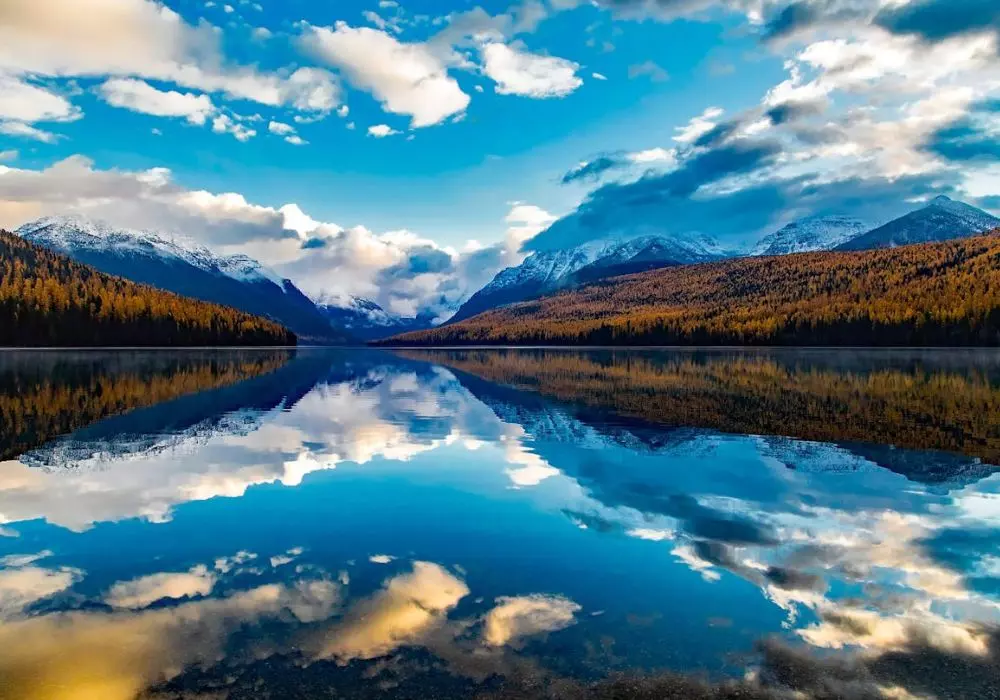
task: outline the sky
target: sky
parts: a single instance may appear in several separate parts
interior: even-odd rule
[[[315,298],[341,303],[354,295],[373,299],[394,313],[446,315],[499,271],[533,252],[562,249],[595,239],[656,233],[713,236],[726,246],[741,247],[802,216],[838,214],[880,223],[943,193],[1000,212],[1000,4],[992,0],[361,0],[45,0],[0,0],[0,226],[12,228],[41,216],[77,212],[118,225],[153,229],[192,239],[221,253],[247,253],[278,270]]]

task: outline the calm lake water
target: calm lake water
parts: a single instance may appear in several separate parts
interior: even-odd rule
[[[124,700],[134,698],[710,698],[782,698],[792,689],[809,698],[997,698],[1000,669],[1000,389],[1000,353],[973,351],[349,351],[0,352],[0,698]]]

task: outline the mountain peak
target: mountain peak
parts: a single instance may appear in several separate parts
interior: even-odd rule
[[[933,199],[930,203],[851,240],[840,246],[840,250],[862,250],[941,241],[964,238],[981,234],[1000,226],[1000,219],[969,204],[941,195]]]
[[[116,227],[106,221],[76,213],[44,217],[20,226],[14,233],[29,241],[71,255],[82,252],[111,254],[121,257],[142,257],[181,261],[204,271],[229,277],[241,282],[270,282],[284,290],[284,279],[272,270],[245,254],[217,255],[204,246],[188,238],[146,229]]]
[[[753,248],[751,254],[763,256],[788,254],[832,249],[847,242],[869,230],[871,226],[868,222],[847,215],[814,215],[790,222],[780,229],[764,237]]]

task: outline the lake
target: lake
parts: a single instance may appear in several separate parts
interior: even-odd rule
[[[253,350],[0,352],[0,698],[123,700],[133,698],[787,698],[793,690],[808,698],[997,698],[1000,663],[1000,353],[990,351],[794,350],[511,350],[413,351]]]

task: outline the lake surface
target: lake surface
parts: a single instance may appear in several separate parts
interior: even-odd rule
[[[0,352],[0,699],[259,698],[787,698],[792,690],[807,698],[997,698],[1000,677],[1000,421],[1000,353],[981,351],[362,351],[305,350]]]

